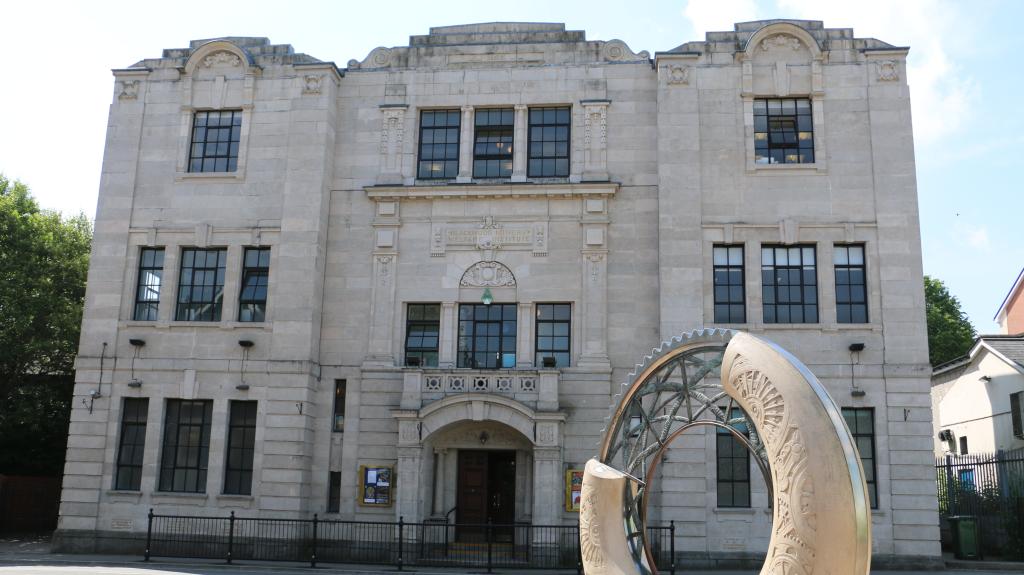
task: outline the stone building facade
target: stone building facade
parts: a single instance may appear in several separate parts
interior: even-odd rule
[[[377,49],[343,69],[259,37],[204,40],[115,71],[58,534],[66,548],[113,548],[144,533],[146,510],[204,515],[247,515],[417,521],[440,518],[572,524],[577,513],[566,510],[566,474],[594,455],[613,392],[650,348],[683,331],[713,325],[751,331],[794,351],[850,412],[878,495],[873,519],[875,560],[931,565],[939,556],[914,152],[905,61],[907,50],[812,21],[747,22],[650,57],[617,40],[594,41],[559,24],[494,23],[436,28],[400,47]],[[767,547],[770,519],[764,482],[725,461],[715,433],[695,431],[669,450],[652,522],[677,521],[677,549],[691,557],[758,557]]]

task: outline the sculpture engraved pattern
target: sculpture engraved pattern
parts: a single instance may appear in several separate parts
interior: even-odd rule
[[[349,60],[348,67],[352,69],[370,69],[387,67],[391,65],[393,50],[385,47],[376,47],[368,55],[366,59],[361,62],[355,59]]]
[[[900,77],[899,72],[898,65],[895,60],[882,60],[876,62],[877,81],[898,81]]]
[[[582,486],[580,516],[580,533],[581,553],[584,559],[597,567],[604,567],[604,557],[601,551],[600,525],[596,514],[597,498],[595,487],[586,484]]]
[[[673,85],[688,85],[690,80],[689,78],[690,74],[690,67],[686,66],[673,66],[668,67],[668,84]]]
[[[772,381],[741,355],[737,355],[730,372],[730,381],[736,390],[738,398],[746,402],[748,414],[761,436],[770,459],[777,506],[773,523],[773,534],[766,560],[769,572],[796,575],[811,575],[815,556],[815,515],[811,503],[814,496],[814,486],[808,471],[808,457],[805,440],[796,422],[790,422],[784,399]]]
[[[760,45],[763,51],[768,51],[774,48],[784,48],[788,47],[793,50],[799,50],[802,45],[801,41],[796,37],[785,34],[776,34],[776,35],[763,39]]]
[[[120,90],[118,96],[119,100],[134,100],[137,98],[138,90],[140,82],[137,80],[125,80],[120,83]]]
[[[203,67],[210,68],[219,65],[226,65],[232,67],[236,67],[241,65],[241,59],[235,54],[228,51],[218,51],[205,57],[202,63]]]
[[[628,62],[645,61],[650,59],[649,52],[645,51],[635,53],[630,49],[626,43],[621,40],[614,39],[603,43],[601,51],[602,57],[605,61],[614,62]]]
[[[463,287],[512,287],[516,286],[516,281],[514,276],[510,270],[502,263],[495,261],[481,261],[468,268],[462,277],[460,284]]]
[[[323,75],[319,74],[312,74],[303,76],[304,83],[302,92],[303,94],[312,95],[321,94],[321,88]]]

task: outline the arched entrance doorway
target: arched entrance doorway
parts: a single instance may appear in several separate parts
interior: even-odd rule
[[[408,521],[435,520],[479,525],[528,523],[557,524],[563,472],[562,439],[565,414],[558,412],[538,412],[512,399],[479,393],[465,393],[444,398],[420,409],[393,412],[399,423],[399,458],[398,462],[397,513]],[[480,535],[480,529],[460,531],[460,536],[470,539]]]

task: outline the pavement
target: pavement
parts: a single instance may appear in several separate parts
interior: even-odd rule
[[[277,574],[288,575],[327,575],[396,575],[407,573],[419,575],[485,574],[487,569],[477,568],[450,569],[430,567],[406,567],[401,573],[395,566],[375,565],[350,565],[328,564],[312,569],[306,564],[246,561],[229,565],[222,561],[187,559],[153,558],[148,563],[136,555],[65,554],[51,553],[49,535],[0,537],[0,575],[263,575]],[[984,561],[957,561],[949,555],[946,559],[946,574],[983,575],[1005,575],[1009,572],[1024,572],[1024,562]],[[541,570],[496,569],[492,572],[501,575],[575,575],[575,570],[545,571]],[[757,571],[718,571],[692,570],[677,565],[677,575],[756,575]],[[933,571],[873,571],[872,575],[932,575]]]

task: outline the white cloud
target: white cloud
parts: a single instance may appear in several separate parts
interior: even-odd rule
[[[988,234],[988,230],[985,225],[977,226],[973,226],[965,223],[957,222],[954,226],[953,231],[954,239],[959,242],[960,241],[966,242],[970,247],[984,251],[989,251],[991,245]]]
[[[958,131],[968,124],[973,102],[978,96],[976,84],[968,73],[955,62],[958,51],[970,48],[969,19],[961,11],[960,5],[948,0],[860,0],[856,2],[824,2],[820,0],[776,0],[779,10],[790,17],[823,20],[826,26],[853,28],[858,37],[874,37],[894,45],[911,47],[908,63],[908,82],[911,86],[915,140],[920,144],[928,144]]]
[[[733,30],[735,23],[756,19],[756,5],[754,0],[689,0],[683,11],[683,15],[690,20],[699,39],[703,39],[703,33],[710,31],[726,31]]]

